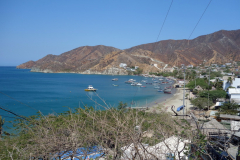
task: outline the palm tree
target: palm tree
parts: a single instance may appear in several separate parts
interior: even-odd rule
[[[227,82],[228,83],[231,85],[232,83],[232,77],[228,77]]]
[[[220,78],[217,78],[214,83],[214,87],[219,90],[220,89],[222,88],[222,84],[223,84],[221,80],[218,79]]]

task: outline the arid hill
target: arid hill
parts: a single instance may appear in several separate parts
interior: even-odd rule
[[[180,66],[181,64],[190,65],[188,64],[196,65],[201,64],[204,60],[208,63],[224,63],[232,61],[240,61],[240,30],[236,30],[230,31],[222,30],[211,34],[200,36],[191,40],[165,40],[154,43],[144,44],[123,50],[111,47],[99,45],[100,46],[85,46],[77,48],[59,55],[48,55],[36,62],[30,61],[20,65],[16,68],[31,68],[31,71],[40,72],[71,72],[87,74],[127,74],[126,70],[120,68],[119,63],[126,63],[129,67],[134,66],[138,66],[144,70],[144,72],[155,71],[167,66]],[[154,66],[152,65],[157,63],[157,67]]]

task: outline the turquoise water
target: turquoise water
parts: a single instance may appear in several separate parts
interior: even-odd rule
[[[104,109],[100,106],[102,105],[106,106],[101,99],[103,99],[109,107],[117,107],[120,101],[127,103],[130,107],[133,100],[136,103],[131,107],[139,106],[143,106],[160,98],[165,99],[172,96],[161,92],[157,92],[153,85],[144,84],[147,88],[142,88],[125,84],[125,80],[134,79],[138,82],[145,80],[148,82],[152,82],[152,78],[147,78],[140,76],[121,76],[99,75],[88,75],[64,73],[38,73],[32,72],[28,69],[16,69],[16,67],[0,67],[0,106],[5,108],[19,115],[28,116],[35,114],[39,109],[43,114],[58,113],[69,110],[68,108],[82,107],[85,105],[94,107],[97,109]],[[15,116],[0,109],[0,115],[7,120],[8,120]],[[87,92],[83,90],[89,86],[87,85],[93,85],[94,88],[97,88],[97,95],[93,92]],[[118,81],[112,81],[113,78],[118,78]],[[166,87],[168,85],[162,85],[162,88]],[[119,85],[114,87],[113,84]],[[92,98],[95,102],[89,99]]]

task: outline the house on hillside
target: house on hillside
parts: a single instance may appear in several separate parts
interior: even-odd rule
[[[203,88],[200,86],[198,85],[193,89],[199,91],[203,91]]]
[[[193,64],[192,66],[191,64],[186,67],[188,68],[193,68]]]
[[[127,66],[127,64],[125,63],[121,63],[120,62],[119,67],[124,68],[128,67]]]
[[[226,66],[231,66],[231,63],[225,63]]]
[[[173,72],[174,70],[174,68],[165,68],[164,71],[167,72]]]
[[[218,67],[218,64],[211,64],[212,67]]]
[[[215,68],[215,69],[210,70],[213,72],[217,72],[219,71]]]
[[[199,78],[208,78],[210,76],[208,75],[202,75],[200,74]]]
[[[221,65],[221,68],[225,68],[227,66],[225,65]]]

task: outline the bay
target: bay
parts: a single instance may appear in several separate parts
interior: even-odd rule
[[[44,115],[51,114],[55,114],[67,111],[71,108],[91,106],[97,109],[104,109],[104,107],[117,107],[120,101],[128,104],[128,107],[145,106],[158,99],[162,99],[163,100],[172,96],[173,95],[165,94],[162,92],[157,92],[153,85],[149,85],[143,82],[142,82],[147,88],[142,88],[124,83],[130,79],[135,79],[137,83],[145,80],[148,82],[152,82],[152,78],[146,78],[142,76],[123,76],[101,75],[88,75],[69,73],[40,73],[32,72],[28,69],[16,69],[16,67],[2,67],[0,69],[0,106],[13,112],[19,115],[28,116],[36,114],[37,111],[41,111]],[[15,116],[0,109],[0,115],[7,120]],[[84,91],[89,85],[93,85],[93,87],[98,89],[97,92],[88,92]],[[118,78],[118,81],[112,81],[113,78]],[[162,89],[168,85],[160,85]],[[134,105],[130,103],[134,101]],[[113,84],[117,85],[119,86],[113,86]],[[173,92],[175,92],[174,88]]]

